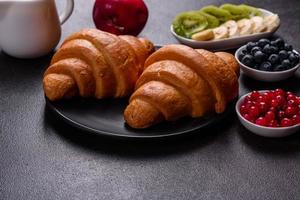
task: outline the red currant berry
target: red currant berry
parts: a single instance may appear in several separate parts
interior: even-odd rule
[[[264,94],[264,98],[266,102],[270,103],[272,99],[274,99],[275,98],[273,93],[269,92],[265,93]]]
[[[258,105],[260,113],[266,113],[268,111],[269,107],[265,102],[260,102]]]
[[[279,95],[278,96],[277,94],[276,99],[278,103],[278,106],[283,106],[285,104],[285,100],[283,96]]]
[[[296,96],[292,94],[288,94],[286,99],[289,101],[290,100],[294,100],[295,101],[296,100]]]
[[[271,102],[271,106],[276,108],[277,106],[278,108],[278,104],[279,105],[277,100],[276,99],[272,99]]]
[[[290,106],[296,106],[297,104],[295,100],[291,99],[289,101],[288,99],[287,105]]]
[[[243,115],[248,113],[248,110],[245,105],[242,105],[240,108],[240,113]]]
[[[255,122],[256,124],[262,126],[266,126],[267,124],[267,122],[265,118],[261,117],[259,117]]]
[[[248,114],[244,114],[243,117],[247,120],[251,122],[254,122],[254,119]]]
[[[280,123],[281,126],[284,127],[288,127],[293,125],[293,121],[291,119],[287,118],[283,118]]]
[[[248,101],[244,101],[244,105],[250,104],[248,105],[253,105],[253,102],[250,100],[246,100]]]
[[[263,96],[259,96],[256,100],[256,102],[259,102],[257,103],[261,102],[265,102],[265,100]]]
[[[273,113],[277,112],[277,111],[276,107],[271,107],[270,106],[269,111],[275,112]]]
[[[266,94],[273,98],[274,97],[276,96],[274,91],[272,90],[267,92],[266,93]]]
[[[279,95],[285,97],[286,94],[284,90],[280,89],[276,89],[275,92],[276,95]]]
[[[259,108],[256,106],[251,106],[249,110],[249,115],[253,118],[255,118],[259,116],[260,112],[259,113]]]
[[[245,105],[248,111],[250,108],[250,107],[254,105],[255,104],[251,101],[247,101],[242,105]]]
[[[279,126],[277,121],[275,120],[271,120],[268,125],[270,127],[278,127]]]
[[[275,113],[272,111],[268,111],[265,116],[265,119],[269,122],[275,119]]]
[[[300,97],[296,97],[296,101],[299,106],[300,104]]]
[[[261,96],[259,92],[257,91],[253,91],[250,95],[250,99],[253,101],[257,100],[259,96]]]
[[[287,108],[285,110],[285,115],[288,117],[292,117],[292,116],[297,114],[298,112],[298,108],[294,106],[287,106]]]
[[[299,124],[300,124],[300,115],[295,115],[292,117],[293,123],[294,125]]]
[[[244,102],[251,101],[251,95],[247,95],[244,100]]]

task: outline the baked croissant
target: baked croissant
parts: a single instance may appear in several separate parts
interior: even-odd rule
[[[200,49],[196,50],[186,46],[180,45],[168,45],[153,53],[146,61],[144,70],[136,84],[136,89],[130,99],[124,114],[125,121],[133,128],[146,128],[151,126],[164,120],[172,121],[185,116],[200,117],[210,112],[214,111],[221,114],[226,108],[226,104],[235,98],[238,94],[238,80],[239,66],[235,59],[231,54],[223,52],[215,53]]]
[[[131,36],[118,36],[95,29],[86,29],[73,34],[66,39],[59,50],[54,55],[49,68],[45,71],[43,82],[44,90],[47,97],[53,101],[76,96],[87,97],[95,97],[99,99],[109,97],[123,97],[129,95],[133,92],[135,84],[143,69],[144,63],[148,56],[153,52],[154,48],[153,44],[146,39],[138,38]]]

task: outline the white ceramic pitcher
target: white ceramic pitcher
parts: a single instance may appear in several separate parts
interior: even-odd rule
[[[55,48],[59,41],[61,36],[61,26],[70,16],[73,10],[74,4],[74,0],[67,0],[66,10],[58,17],[55,0],[0,0],[0,47],[5,53],[18,58],[34,58],[42,56],[48,53]]]

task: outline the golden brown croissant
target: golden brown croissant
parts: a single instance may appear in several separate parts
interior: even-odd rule
[[[129,95],[133,92],[135,83],[143,70],[144,63],[148,56],[153,52],[154,48],[153,44],[146,39],[138,38],[131,36],[118,36],[95,29],[86,29],[73,34],[66,39],[59,50],[54,55],[49,68],[45,71],[43,82],[45,94],[52,101],[75,96],[103,98],[110,97],[123,97]]]
[[[184,116],[200,117],[212,111],[219,113],[224,111],[227,103],[236,97],[238,93],[238,65],[233,56],[224,52],[215,54],[205,50],[195,50],[189,47],[181,45],[167,45],[154,53],[146,60],[144,71],[136,83],[136,90],[130,98],[130,102],[124,113],[125,120],[132,128],[146,128],[164,120],[170,121],[175,120]]]

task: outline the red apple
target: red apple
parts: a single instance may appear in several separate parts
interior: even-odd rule
[[[136,36],[142,31],[147,21],[148,17],[148,10],[143,0],[96,0],[93,11],[93,19],[95,24],[98,29],[112,33],[118,35],[132,35]]]

